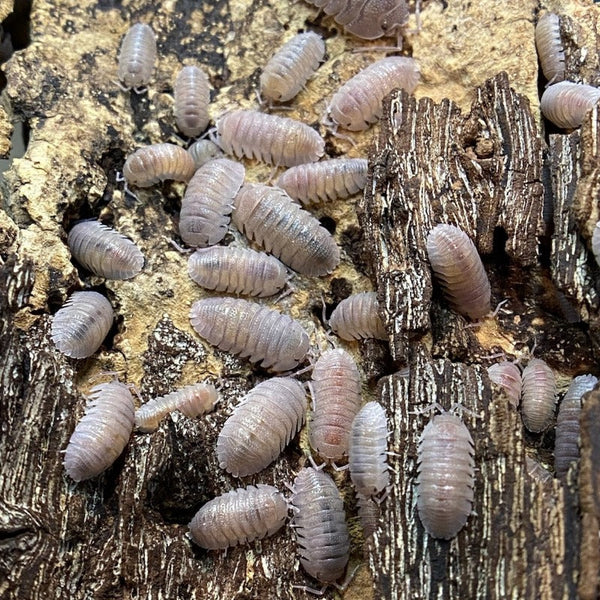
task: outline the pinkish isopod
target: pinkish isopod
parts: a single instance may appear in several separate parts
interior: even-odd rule
[[[306,393],[303,385],[295,379],[275,377],[261,383],[254,387],[242,400],[225,423],[218,437],[216,449],[220,467],[238,478],[256,473],[264,469],[277,458],[303,425],[307,406]]]
[[[148,84],[152,75],[157,54],[155,34],[149,25],[137,23],[130,28],[124,37],[121,45],[118,60],[118,78],[127,89],[138,89]]]
[[[352,295],[341,301],[333,311],[329,320],[329,325],[334,333],[344,340],[351,341],[366,338],[372,338],[384,340],[389,339],[379,312],[379,305],[376,292],[363,292]]]
[[[522,375],[522,419],[525,426],[530,432],[537,433],[544,431],[551,423],[554,413],[557,398],[555,377],[551,368],[543,360],[532,358],[524,369]]]
[[[134,425],[134,400],[127,386],[117,381],[97,385],[93,387],[83,416],[77,425],[70,439],[64,455],[64,464],[67,474],[77,482],[97,476],[111,466],[126,446]]]
[[[487,369],[490,380],[504,389],[508,397],[510,402],[514,407],[518,407],[521,397],[522,381],[520,369],[514,363],[507,361],[503,361],[492,365]]]
[[[57,313],[53,316],[51,331],[52,340],[60,352],[72,358],[85,358],[91,356],[99,348],[110,329],[114,318],[114,313],[110,302],[102,295],[93,291],[74,292]]]
[[[545,118],[561,128],[568,129],[579,127],[582,123],[586,113],[594,107],[600,99],[600,89],[593,86],[565,81],[561,81],[546,88],[540,100],[540,108]]]
[[[203,505],[193,518],[189,525],[191,537],[196,544],[207,549],[223,549],[273,535],[283,526],[287,517],[288,508],[285,498],[278,489],[269,485],[260,484],[230,491],[217,497]]]
[[[561,38],[560,25],[560,19],[558,15],[554,13],[546,13],[539,19],[535,29],[535,41],[538,55],[543,73],[546,79],[552,83],[564,80],[565,74],[565,53]]]
[[[591,240],[592,253],[593,253],[596,263],[596,264],[600,266],[600,221],[596,223],[594,228]]]
[[[275,371],[286,371],[294,368],[305,358],[310,344],[308,335],[299,323],[286,315],[253,302],[225,297],[199,300],[192,306],[190,316],[191,323],[196,332],[210,343],[220,349],[248,359],[252,362],[259,362],[263,368]]]
[[[202,139],[193,143],[187,150],[193,159],[197,170],[198,169],[211,160],[223,157],[223,151],[213,142],[206,139]]]
[[[174,113],[178,129],[185,135],[189,137],[195,137],[205,130],[209,122],[208,106],[210,102],[210,89],[207,75],[202,69],[196,66],[184,66],[177,75],[174,87]]]

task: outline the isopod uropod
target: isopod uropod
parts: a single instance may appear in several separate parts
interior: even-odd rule
[[[554,413],[556,402],[556,383],[554,374],[550,367],[542,360],[534,358],[529,361],[522,374],[522,419],[525,426],[531,432],[538,433],[546,429],[551,423]]]
[[[487,370],[491,381],[504,388],[511,404],[516,408],[519,404],[521,396],[522,382],[521,373],[519,369],[514,363],[507,361],[503,361],[499,363],[491,365]]]
[[[565,75],[565,54],[563,45],[561,40],[560,23],[560,19],[558,15],[554,13],[546,13],[539,20],[535,29],[535,42],[543,74],[547,80],[553,83],[564,79]]]
[[[156,39],[153,31],[150,26],[138,22],[130,28],[124,37],[121,45],[118,60],[118,78],[127,89],[138,89],[148,84],[150,80],[156,59]]]
[[[184,66],[178,74],[174,86],[174,110],[177,126],[182,133],[189,137],[195,137],[205,130],[209,122],[208,106],[210,102],[210,89],[207,75],[202,69],[196,66]]]
[[[559,127],[567,129],[579,127],[582,123],[586,113],[594,107],[600,99],[600,89],[589,85],[574,83],[566,81],[561,81],[546,88],[540,100],[540,107],[544,117]]]
[[[384,340],[388,338],[383,322],[379,314],[379,305],[376,292],[362,292],[350,296],[339,303],[330,316],[329,325],[334,333],[344,340],[351,341],[366,338],[372,338]]]

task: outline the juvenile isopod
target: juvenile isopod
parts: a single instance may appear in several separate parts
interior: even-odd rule
[[[413,92],[419,80],[419,70],[415,59],[404,57],[392,56],[376,61],[361,71],[344,84],[333,96],[326,110],[327,116],[334,124],[351,131],[360,131],[366,129],[381,117],[383,108],[383,100],[394,88],[400,88],[409,93]]]
[[[259,83],[259,90],[262,97],[274,102],[285,102],[295,97],[318,68],[325,55],[325,45],[322,38],[317,33],[310,32],[300,33],[285,43],[282,47],[268,62],[260,76]]]
[[[348,455],[350,432],[354,418],[360,409],[362,403],[360,374],[353,358],[342,349],[333,349],[323,353],[314,365],[312,376],[313,409],[310,418],[309,436],[311,447],[315,449],[322,458],[328,461],[339,461]]]
[[[99,348],[110,329],[114,318],[114,313],[110,302],[99,293],[91,291],[74,292],[58,312],[53,316],[51,331],[52,340],[60,352],[72,358],[85,358],[91,356]]]
[[[467,234],[457,227],[445,224],[436,225],[428,235],[426,243],[427,252],[432,269],[443,290],[448,302],[455,311],[471,319],[475,320],[485,317],[491,310],[490,300],[491,296],[490,283],[481,260],[475,246]]]
[[[363,531],[364,540],[368,540],[376,530],[378,525],[378,521],[381,513],[380,505],[377,501],[370,497],[366,497],[359,495],[357,497],[358,513]]]
[[[238,157],[252,158],[278,166],[288,167],[315,161],[325,154],[325,143],[319,133],[304,123],[288,118],[247,110],[236,110],[227,113],[216,121],[217,142],[226,153]]]
[[[144,258],[138,247],[128,238],[111,228],[97,221],[84,221],[75,225],[70,231],[68,237],[68,244],[73,257],[84,267],[96,275],[114,280],[124,280],[132,278],[140,272],[144,264]]]
[[[535,41],[538,55],[543,73],[546,79],[552,83],[564,80],[565,74],[565,53],[561,38],[560,23],[560,19],[558,15],[554,13],[546,13],[539,20],[535,29]]]
[[[308,205],[322,201],[346,198],[365,188],[366,183],[368,164],[367,159],[355,158],[341,158],[306,164],[293,167],[284,172],[277,180],[277,186],[285,190],[292,199],[299,200],[303,205]]]
[[[264,297],[274,295],[284,287],[288,279],[288,272],[284,265],[272,256],[249,249],[231,247],[216,246],[199,250],[190,256],[188,263],[188,272],[191,279],[206,289],[237,294]]]
[[[257,486],[250,486],[233,490],[213,499],[200,508],[189,525],[191,537],[196,544],[207,549],[223,549],[273,535],[284,525],[288,510],[286,500],[276,487],[259,483]]]
[[[195,171],[195,164],[193,158],[185,149],[170,143],[159,143],[140,148],[128,157],[123,168],[123,175],[128,185],[143,187],[149,187],[161,181],[170,180],[188,182],[191,178]]]
[[[596,223],[594,228],[591,240],[592,252],[595,258],[596,264],[600,266],[600,221]]]
[[[540,107],[544,117],[559,127],[567,129],[579,127],[582,123],[586,113],[594,107],[600,99],[600,89],[593,86],[565,81],[561,81],[546,88],[540,100]]]
[[[209,122],[208,108],[210,101],[210,89],[207,75],[202,69],[196,66],[184,66],[177,75],[174,87],[174,112],[178,129],[185,135],[189,137],[195,137],[205,130]]]
[[[126,446],[134,425],[134,400],[127,386],[117,381],[97,385],[92,388],[85,413],[77,425],[70,439],[65,452],[64,461],[65,470],[72,479],[78,482],[97,476],[111,466]]]
[[[556,385],[554,373],[543,360],[532,358],[522,373],[522,419],[526,428],[533,433],[538,433],[546,429],[551,423],[554,413],[556,402]]]
[[[331,234],[320,224],[318,220],[291,200],[283,190],[259,184],[244,184],[235,199],[232,222],[241,232],[278,258],[285,264],[301,274],[313,276],[323,276],[333,271],[340,262],[340,251]]]
[[[379,305],[376,292],[363,292],[352,295],[341,301],[333,311],[329,320],[329,325],[334,333],[344,340],[351,341],[366,338],[372,338],[384,340],[389,339],[379,312]]]
[[[259,362],[263,368],[275,371],[286,371],[294,368],[305,358],[310,344],[308,335],[299,323],[288,316],[259,304],[240,299],[226,298],[209,298],[195,302],[191,309],[190,318],[192,326],[199,335],[218,348],[248,359],[252,362]]]
[[[212,410],[218,399],[217,392],[213,384],[197,383],[185,386],[166,395],[155,398],[142,405],[135,413],[135,424],[137,429],[144,433],[152,432],[157,429],[161,420],[168,414],[176,410],[189,418],[194,418]]]
[[[459,417],[448,412],[444,412],[433,417],[423,430],[418,445],[417,507],[420,519],[427,533],[435,538],[451,539],[462,529],[472,511],[474,495],[474,454],[473,441],[468,430]]]
[[[302,384],[293,378],[279,378],[275,377],[260,383],[245,396],[225,423],[218,437],[216,449],[220,467],[237,477],[242,477],[256,473],[264,469],[276,459],[302,426],[304,422],[307,404],[305,390]]]
[[[487,370],[491,381],[504,388],[511,404],[515,407],[518,407],[521,398],[522,380],[520,369],[514,363],[507,361],[503,361],[499,363],[491,365]]]
[[[195,142],[188,148],[188,152],[193,158],[196,168],[198,169],[209,161],[223,156],[222,150],[213,142],[207,139],[202,139]]]
[[[182,200],[179,227],[180,234],[185,243],[194,247],[204,247],[214,245],[223,239],[227,232],[234,199],[242,185],[245,175],[245,170],[242,164],[225,158],[220,158],[208,162],[197,170],[189,182]]]
[[[138,22],[130,28],[123,39],[118,58],[118,77],[126,89],[134,88],[134,90],[141,88],[149,83],[153,71],[157,53],[156,48],[156,39],[153,31],[150,26]]]

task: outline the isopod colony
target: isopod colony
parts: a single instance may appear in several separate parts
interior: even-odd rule
[[[287,499],[282,488],[260,483],[228,491],[201,507],[189,525],[192,542],[206,549],[222,549],[273,535],[284,526],[290,510],[301,565],[321,585],[339,585],[347,572],[351,544],[343,497],[327,470],[347,466],[366,540],[377,528],[380,503],[385,502],[391,484],[387,465],[389,428],[385,408],[373,401],[364,402],[361,370],[350,353],[340,346],[322,352],[301,321],[257,300],[282,293],[293,275],[324,278],[337,270],[342,255],[334,237],[309,210],[312,206],[353,196],[366,186],[368,164],[366,158],[327,158],[325,141],[313,126],[266,112],[294,98],[310,81],[326,54],[326,44],[318,34],[309,30],[290,38],[264,67],[259,81],[259,110],[234,109],[219,115],[210,131],[210,89],[208,77],[199,65],[184,66],[173,81],[175,121],[182,135],[192,139],[206,133],[210,139],[190,140],[189,149],[173,143],[154,144],[133,151],[121,167],[127,193],[168,180],[186,183],[179,221],[180,239],[195,252],[188,259],[189,278],[214,295],[195,301],[190,312],[190,326],[205,342],[273,373],[242,397],[219,433],[215,451],[220,468],[237,478],[257,474],[274,462],[307,424],[312,467],[299,468]],[[215,382],[198,382],[142,404],[137,410],[130,387],[116,380],[92,387],[87,410],[73,432],[64,457],[65,472],[76,482],[95,477],[111,466],[127,444],[133,429],[150,434],[172,410],[194,419],[214,409],[220,395]],[[417,443],[416,510],[426,534],[446,541],[458,535],[477,507],[473,505],[477,458],[472,438],[459,410],[441,410],[438,397],[423,400],[439,407],[427,419]],[[476,324],[492,314],[492,288],[471,234],[450,223],[433,223],[421,241],[435,281],[451,309]],[[382,116],[382,98],[398,86],[412,94],[419,81],[419,65],[411,58],[392,56],[378,60],[344,83],[327,103],[323,120],[336,136],[338,129],[357,132],[368,128]],[[600,97],[597,88],[564,81],[565,63],[558,15],[545,15],[536,27],[536,41],[543,71],[550,84],[541,99],[542,113],[558,127],[575,128]],[[525,368],[506,360],[488,367],[489,379],[500,387],[514,408],[520,408],[525,429],[540,435],[554,424],[558,395],[554,372],[541,358],[530,358]],[[98,221],[81,221],[68,231],[68,246],[75,261],[96,276],[118,280],[131,280],[144,269],[144,255],[130,239]],[[79,360],[97,352],[112,325],[115,314],[109,300],[95,291],[79,291],[53,316],[52,339],[60,352]],[[409,11],[402,0],[344,3],[308,0],[331,14],[348,32],[364,39],[400,35]],[[346,297],[332,312],[327,326],[343,341],[388,340],[387,325],[375,292],[364,291]],[[118,59],[118,77],[123,88],[138,93],[151,83],[157,53],[155,36],[150,26],[137,23],[124,37]],[[578,417],[585,393],[598,383],[594,376],[576,377],[559,408],[556,430],[556,474],[563,479],[578,456]],[[278,177],[276,186],[249,180],[242,158],[287,168]],[[219,245],[233,226],[256,248]],[[590,243],[595,256],[600,256],[600,223]],[[299,377],[306,371],[313,371],[305,384]],[[222,293],[254,298],[232,298]]]

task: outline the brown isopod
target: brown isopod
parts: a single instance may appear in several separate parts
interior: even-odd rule
[[[434,416],[423,430],[418,445],[417,507],[420,519],[427,533],[435,538],[451,539],[462,529],[472,511],[474,495],[474,457],[473,440],[468,430],[459,417],[447,411]]]
[[[551,423],[554,413],[556,402],[556,385],[554,373],[546,363],[540,359],[532,358],[522,373],[522,419],[526,428],[533,433],[539,433],[546,429]]]
[[[323,353],[315,363],[312,373],[311,389],[313,396],[313,410],[311,411],[309,433],[310,444],[322,458],[328,461],[339,461],[348,455],[352,423],[361,406],[362,401],[360,373],[354,360],[347,352],[341,349],[333,349]]]
[[[561,81],[546,88],[540,100],[540,107],[544,117],[559,127],[567,129],[579,127],[582,123],[586,113],[594,107],[600,99],[600,89],[589,85],[574,83],[566,81]]]
[[[259,90],[262,97],[274,102],[285,102],[295,97],[318,68],[325,55],[325,45],[321,36],[311,31],[303,33],[299,33],[286,43],[282,47],[268,62],[260,76],[259,83]]]
[[[322,201],[346,198],[365,188],[368,166],[368,159],[354,158],[341,158],[306,164],[293,167],[285,171],[277,180],[277,186],[285,190],[292,199],[299,200],[304,205],[308,205]]]
[[[216,246],[199,250],[190,256],[188,263],[188,272],[191,279],[206,289],[237,294],[264,297],[273,295],[280,291],[286,284],[288,279],[288,272],[284,265],[272,256],[249,249],[230,247]]]
[[[288,118],[247,110],[237,110],[226,113],[216,121],[217,142],[226,153],[238,157],[252,158],[278,166],[289,167],[316,161],[325,154],[325,142],[319,133],[304,123]]]
[[[224,152],[212,141],[206,139],[202,139],[193,143],[187,150],[192,157],[194,161],[197,170],[199,168],[211,160],[222,157]]]
[[[197,383],[185,386],[166,395],[155,398],[142,405],[135,413],[135,424],[137,429],[144,433],[150,433],[157,429],[161,420],[168,414],[176,410],[191,419],[211,411],[218,399],[217,392],[213,384]]]
[[[560,23],[560,19],[558,15],[554,13],[546,13],[539,19],[535,29],[535,41],[538,55],[543,73],[546,79],[552,83],[564,80],[565,74],[565,53],[561,38]]]
[[[428,235],[426,243],[427,252],[432,269],[443,290],[448,302],[455,311],[471,319],[476,320],[486,316],[491,310],[490,300],[491,296],[490,284],[482,262],[475,246],[467,234],[457,227],[446,224],[436,225]]]
[[[179,231],[184,243],[194,247],[202,247],[211,246],[222,240],[226,236],[235,197],[243,183],[245,175],[245,170],[243,164],[224,158],[218,158],[207,163],[198,169],[189,182],[182,200],[179,225]]]
[[[259,362],[263,368],[281,372],[295,368],[306,356],[310,344],[308,335],[299,323],[288,316],[259,304],[240,299],[226,298],[209,298],[195,302],[191,309],[190,316],[191,323],[196,332],[211,344],[221,349],[248,359],[252,362]]]
[[[327,117],[336,125],[351,131],[360,131],[366,129],[381,117],[383,108],[383,100],[394,88],[400,88],[409,93],[413,92],[419,80],[419,70],[415,59],[405,57],[391,56],[379,60],[365,68],[343,85],[333,96],[326,110]]]
[[[136,91],[149,83],[157,56],[155,35],[150,26],[138,22],[130,28],[124,37],[121,45],[118,60],[118,76],[124,87]]]
[[[165,180],[172,180],[186,182],[190,180],[196,169],[193,157],[184,149],[171,143],[159,143],[140,148],[128,157],[123,168],[123,175],[128,185],[133,185],[139,187],[148,187]]]
[[[93,291],[74,292],[57,313],[53,316],[51,331],[52,340],[60,352],[72,358],[85,358],[91,356],[99,348],[110,329],[114,318],[114,313],[110,302],[102,295]]]
[[[250,239],[254,241],[294,270],[304,275],[321,276],[328,274],[336,268],[340,261],[340,251],[331,234],[321,226],[318,220],[291,200],[283,190],[259,184],[245,184],[240,190],[235,199],[231,222]]]
[[[140,272],[144,264],[144,258],[138,247],[128,238],[111,228],[97,221],[84,221],[75,225],[68,234],[68,244],[73,257],[84,267],[96,275],[114,280],[124,280],[132,278]]]
[[[196,544],[207,549],[222,549],[273,535],[283,526],[287,517],[287,502],[278,489],[269,485],[259,484],[230,491],[217,497],[203,505],[193,518],[189,525],[191,537]]]
[[[491,381],[505,389],[510,402],[514,407],[518,407],[521,398],[522,380],[520,369],[514,363],[507,361],[504,361],[490,366],[487,370]]]
[[[205,130],[209,122],[208,108],[210,101],[210,89],[207,75],[202,69],[196,66],[184,66],[177,75],[174,87],[174,112],[177,126],[182,133],[189,137],[195,137]]]
[[[329,325],[334,333],[344,340],[351,341],[366,338],[373,338],[387,341],[388,336],[379,313],[379,305],[376,292],[362,292],[350,296],[340,302],[333,311],[329,320]]]
[[[256,473],[264,469],[276,459],[300,429],[304,422],[307,404],[304,386],[295,379],[275,377],[263,382],[254,387],[242,400],[225,423],[218,437],[216,449],[220,467],[236,477],[242,477]]]
[[[97,385],[92,388],[85,412],[72,434],[65,452],[64,465],[68,475],[77,482],[97,476],[111,466],[126,446],[134,425],[134,400],[127,386],[117,381]]]

